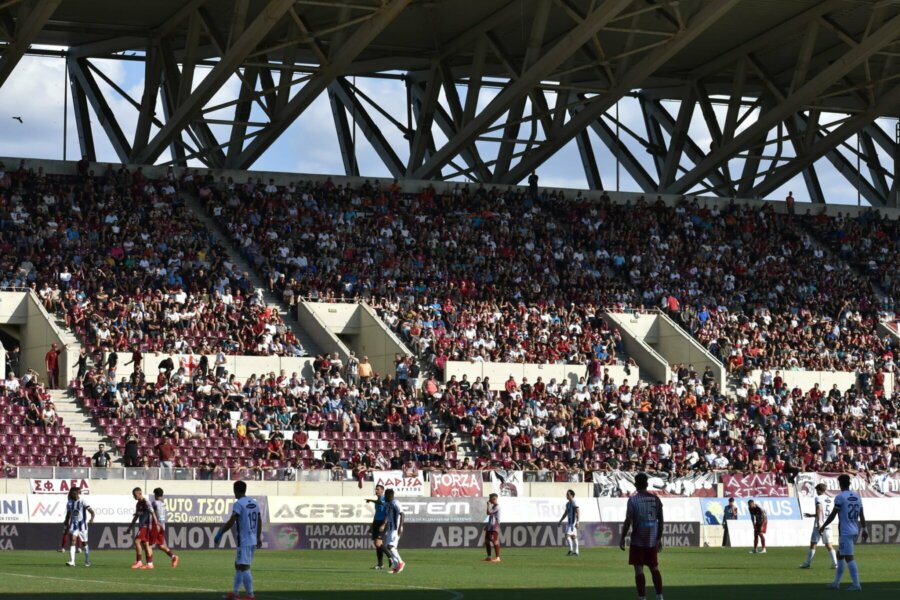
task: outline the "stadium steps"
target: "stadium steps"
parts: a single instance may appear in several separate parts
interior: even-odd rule
[[[310,356],[315,356],[321,354],[321,349],[307,332],[298,323],[296,313],[291,313],[278,297],[270,291],[268,285],[235,248],[227,234],[217,221],[209,215],[198,198],[189,193],[181,192],[180,196],[188,207],[206,227],[211,232],[218,234],[224,242],[223,246],[228,254],[230,260],[242,271],[248,273],[254,286],[263,291],[265,303],[277,309],[284,322]]]
[[[84,452],[84,456],[91,457],[98,451],[99,443],[105,443],[107,451],[111,456],[114,464],[122,462],[115,447],[107,437],[98,429],[89,413],[78,405],[74,395],[65,390],[49,390],[50,395],[56,407],[57,412],[62,419],[65,426],[69,427],[71,434]]]

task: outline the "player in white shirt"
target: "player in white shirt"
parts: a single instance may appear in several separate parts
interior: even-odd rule
[[[805,517],[813,517],[815,521],[810,543],[807,559],[800,567],[806,569],[811,568],[812,562],[816,552],[817,544],[821,541],[829,552],[832,564],[832,569],[837,569],[837,559],[835,550],[832,545],[830,539],[830,535],[831,531],[830,527],[824,529],[824,533],[820,533],[820,529],[825,521],[830,515],[834,506],[834,500],[826,494],[826,486],[820,483],[815,488],[816,492],[815,503],[815,512],[811,514],[804,514]]]
[[[236,500],[231,517],[215,536],[214,540],[217,545],[221,542],[223,535],[233,527],[237,530],[235,535],[237,548],[235,563],[235,573],[232,592],[223,597],[229,600],[255,600],[251,570],[251,564],[256,550],[262,546],[262,534],[259,504],[253,499],[246,496],[247,483],[243,481],[236,481],[233,487]],[[239,595],[239,591],[242,584],[246,593],[243,597]]]
[[[71,567],[75,566],[76,545],[80,542],[83,548],[85,560],[84,567],[91,567],[90,552],[88,542],[88,525],[93,523],[95,514],[91,507],[81,497],[80,487],[72,487],[69,492],[66,515],[64,523],[70,540],[70,559],[66,564]],[[90,513],[90,521],[86,518]]]
[[[150,507],[156,517],[154,525],[151,532],[150,544],[158,546],[164,553],[170,557],[173,568],[177,568],[180,560],[178,556],[166,545],[166,540],[165,527],[167,523],[167,508],[163,498],[164,492],[162,488],[156,487],[153,492],[153,497],[149,500]]]
[[[862,537],[864,541],[868,539],[868,533],[862,504],[859,494],[850,490],[851,480],[850,475],[842,474],[837,478],[842,492],[835,498],[833,510],[820,529],[820,533],[824,534],[825,530],[836,517],[840,516],[839,529],[838,564],[834,582],[827,587],[838,590],[845,568],[851,572],[852,584],[846,591],[861,591],[858,569],[854,555],[854,544],[862,528]]]
[[[399,554],[397,548],[403,528],[403,521],[404,521],[402,509],[397,501],[394,497],[394,489],[388,489],[385,493],[385,520],[380,529],[385,533],[383,542],[388,556],[394,566],[389,572],[391,574],[397,574],[401,572],[405,569],[405,564]]]
[[[558,523],[561,524],[566,519],[566,529],[565,531],[566,539],[569,549],[567,556],[579,556],[579,544],[577,528],[580,520],[580,510],[575,499],[575,492],[571,489],[566,492],[567,501],[564,512]]]

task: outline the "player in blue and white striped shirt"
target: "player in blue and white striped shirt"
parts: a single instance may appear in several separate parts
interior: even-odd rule
[[[566,532],[565,530],[566,539],[569,549],[567,556],[579,556],[579,544],[577,528],[580,520],[580,509],[575,499],[575,492],[571,489],[566,492],[567,501],[564,514],[560,519],[559,523],[562,524],[563,520],[566,520]]]
[[[397,501],[394,497],[394,489],[388,489],[385,493],[385,521],[380,528],[385,532],[384,543],[388,555],[395,567],[388,572],[392,574],[397,574],[401,572],[405,569],[405,565],[397,550],[399,539],[402,534],[404,519],[402,509]]]
[[[84,566],[91,567],[90,552],[88,542],[88,525],[93,523],[95,514],[91,507],[81,497],[80,487],[72,487],[69,492],[67,504],[67,510],[64,524],[70,540],[70,560],[66,564],[73,567],[75,566],[76,545],[81,542],[85,558]],[[90,521],[86,518],[90,513]]]

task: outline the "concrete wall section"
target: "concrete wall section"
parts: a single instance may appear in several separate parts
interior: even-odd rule
[[[48,384],[45,364],[45,357],[54,343],[61,351],[59,357],[60,387],[64,387],[68,381],[77,358],[78,348],[66,346],[61,332],[55,325],[49,315],[33,294],[27,294],[25,301],[27,305],[27,310],[25,323],[21,325],[21,345],[20,374],[24,373],[26,369],[31,368],[38,372],[40,381]]]
[[[352,318],[352,313],[348,313],[346,308],[337,308],[349,306],[337,304],[300,302],[297,306],[297,316],[301,325],[323,352],[330,354],[337,352],[343,361],[347,360],[350,350],[332,331],[322,317],[324,316],[336,324],[342,329],[346,328],[348,323],[347,319]],[[335,307],[335,313],[324,311],[323,307]]]
[[[665,359],[661,356],[650,346],[645,337],[651,330],[655,319],[653,315],[638,315],[631,313],[606,313],[606,317],[619,329],[626,351],[638,364],[641,369],[654,380],[648,383],[655,383],[659,381],[665,382],[670,379],[670,371],[669,366]]]
[[[484,378],[489,377],[491,389],[502,390],[507,380],[511,375],[519,385],[526,376],[530,384],[534,383],[540,376],[544,382],[550,382],[553,378],[558,382],[564,381],[575,384],[582,377],[587,377],[587,368],[581,365],[534,364],[530,363],[490,363],[484,362],[450,361],[446,365],[445,374],[446,381],[455,375],[457,379],[461,381],[463,375],[467,375],[469,380],[473,381],[479,377]],[[620,383],[627,378],[632,384],[636,379],[636,374],[626,375],[624,366],[612,365],[604,367],[616,383]]]
[[[0,324],[9,325],[24,325],[27,319],[28,306],[27,299],[28,294],[25,292],[12,292],[2,291],[0,294]]]
[[[780,370],[780,374],[789,388],[799,387],[802,391],[806,391],[813,388],[815,384],[819,384],[820,388],[826,391],[837,385],[839,390],[844,391],[857,384],[858,376],[856,372],[808,371]],[[885,379],[885,389],[888,395],[893,392],[894,384],[893,378],[888,375]],[[752,370],[751,376],[758,385],[760,380],[761,370]]]
[[[384,323],[377,315],[372,308],[365,304],[359,304],[357,311],[358,319],[360,326],[359,335],[351,346],[359,357],[368,356],[376,372],[383,373],[392,373],[394,369],[394,363],[396,355],[411,356],[411,352],[406,346]]]
[[[660,313],[656,315],[657,339],[656,349],[670,365],[678,363],[692,364],[698,373],[703,373],[707,365],[711,367],[720,388],[724,390],[726,381],[726,372],[724,366],[697,341],[666,316]]]

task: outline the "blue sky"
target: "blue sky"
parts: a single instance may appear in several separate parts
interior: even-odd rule
[[[25,57],[0,91],[0,155],[59,159],[63,157],[63,138],[65,74],[62,58]],[[343,174],[343,168],[327,96],[322,94],[255,165],[253,169],[289,172]],[[572,141],[538,169],[542,186],[583,188],[587,186],[576,145]],[[379,79],[357,79],[358,86],[401,122],[406,122],[405,91],[402,82]],[[109,77],[139,101],[142,93],[143,65],[137,62],[107,60],[94,62]],[[857,189],[823,159],[817,165],[821,184],[830,203],[857,204]],[[138,112],[100,80],[100,85],[128,136],[133,134]],[[363,176],[389,176],[388,172],[364,137],[357,134],[358,161]],[[616,163],[613,155],[592,132],[591,136],[603,182],[607,189],[616,189]],[[370,111],[403,161],[408,157],[408,141],[382,116]],[[620,119],[627,127],[643,132],[642,115],[635,99],[624,99],[619,106]],[[694,117],[689,134],[701,148],[709,147],[710,137],[698,108]],[[807,191],[799,175],[772,194],[772,198],[783,199],[791,189],[798,201],[807,201]],[[70,98],[66,150],[68,159],[78,159],[80,153]],[[96,124],[95,139],[99,161],[118,162],[116,155]],[[238,79],[234,76],[211,101],[210,106],[234,99],[239,91]],[[645,150],[623,131],[620,137],[650,172],[653,167]],[[619,190],[636,192],[640,189],[623,167],[618,170]],[[497,144],[479,141],[479,151],[488,159],[496,155]],[[486,105],[497,93],[497,89],[484,89],[479,99],[479,107]],[[210,118],[231,118],[233,107],[208,114]],[[222,141],[227,139],[227,128],[213,125],[212,129]],[[265,121],[261,110],[255,106],[251,121]],[[678,102],[667,104],[670,113],[677,114]],[[527,138],[531,131],[526,124],[518,137]],[[890,170],[893,162],[882,154],[882,163]],[[733,160],[732,172],[739,171],[741,163]],[[882,124],[892,135],[894,122]],[[206,72],[198,69],[195,79],[199,80]],[[460,97],[465,101],[465,89],[459,88]],[[23,123],[13,120],[12,116],[22,116]],[[435,141],[439,144],[445,140],[438,134]],[[715,109],[724,117],[724,107]],[[554,99],[552,95],[548,99],[552,107]]]

